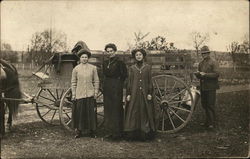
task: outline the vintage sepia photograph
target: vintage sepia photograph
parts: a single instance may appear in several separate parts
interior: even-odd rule
[[[250,76],[249,10],[250,4],[248,0],[97,0],[2,0],[0,4],[1,17],[0,26],[0,158],[125,158],[250,158],[249,134]]]

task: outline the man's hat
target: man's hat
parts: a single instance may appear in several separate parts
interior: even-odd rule
[[[204,45],[200,50],[200,52],[201,54],[206,53],[210,53],[210,51],[208,47],[209,46]]]

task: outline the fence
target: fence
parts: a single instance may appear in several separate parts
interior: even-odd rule
[[[37,68],[40,66],[38,64],[28,63],[11,63],[19,70],[32,70]]]

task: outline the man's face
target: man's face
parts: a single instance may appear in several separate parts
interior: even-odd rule
[[[203,53],[201,54],[203,59],[205,59],[209,57],[210,55],[209,51],[208,53]]]

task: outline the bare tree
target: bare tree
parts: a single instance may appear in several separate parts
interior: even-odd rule
[[[244,48],[244,53],[250,53],[250,48],[249,35],[247,34],[246,33],[243,37],[243,41],[242,45]]]
[[[141,33],[141,31],[137,32],[139,33],[134,32],[135,37],[134,41],[135,39],[135,43],[133,47],[132,45],[132,48],[130,44],[130,49],[131,47],[132,49],[135,48],[143,48],[144,44],[144,41],[143,41],[145,38],[146,37],[151,33],[149,32],[145,34]]]
[[[233,64],[233,68],[235,72],[236,70],[236,53],[238,52],[239,48],[239,43],[235,41],[231,42],[227,47],[227,49],[230,54],[232,58]]]
[[[37,32],[33,34],[31,41],[31,46],[30,51],[31,55],[31,59],[35,62],[39,64],[43,63],[45,61],[51,57],[54,53],[59,52],[66,52],[67,45],[66,44],[67,37],[66,34],[55,30],[54,29],[52,33],[52,30],[47,29],[42,32]]]
[[[210,39],[210,37],[208,33],[205,33],[203,34],[199,32],[192,32],[191,34],[193,45],[194,49],[195,47],[197,58],[198,56],[198,52],[201,46],[206,44]]]

